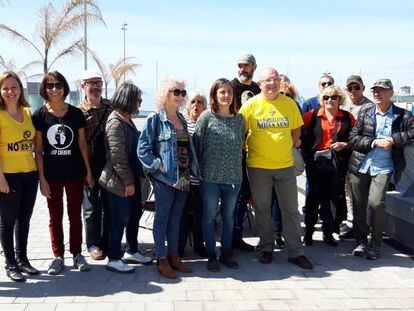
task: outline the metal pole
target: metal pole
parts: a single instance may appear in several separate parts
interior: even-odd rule
[[[84,0],[84,69],[87,70],[87,65],[88,67],[87,60],[87,0]]]
[[[124,57],[123,59],[124,65],[125,68],[126,51],[126,43],[125,36],[127,28],[125,27],[128,25],[124,20],[123,27],[121,28],[123,31],[123,37],[124,51],[123,49]],[[124,80],[125,83],[125,72],[123,76]]]

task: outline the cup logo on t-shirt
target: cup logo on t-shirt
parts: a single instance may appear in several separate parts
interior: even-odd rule
[[[245,91],[241,94],[241,105],[242,105],[248,100],[255,95],[254,94],[252,91],[248,90],[247,90]]]
[[[70,155],[71,151],[69,148],[73,141],[74,136],[73,132],[71,128],[63,124],[55,124],[48,129],[47,133],[47,137],[49,144],[55,148],[55,150],[51,150],[51,155]]]

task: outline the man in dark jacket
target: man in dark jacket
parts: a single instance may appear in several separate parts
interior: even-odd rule
[[[351,185],[354,205],[354,234],[357,246],[353,251],[353,255],[373,260],[377,259],[382,239],[382,235],[385,224],[385,216],[384,212],[386,192],[390,179],[397,183],[405,166],[404,147],[414,141],[414,116],[406,110],[395,106],[391,101],[393,94],[393,85],[389,79],[382,79],[375,82],[372,88],[375,104],[362,109],[359,114],[357,122],[350,135],[350,145],[353,150],[349,164]],[[367,207],[369,211],[369,218],[367,223]],[[368,236],[370,232],[370,240],[368,244]]]
[[[85,187],[85,197],[83,205],[83,213],[85,225],[86,241],[87,247],[92,259],[97,260],[102,260],[106,257],[105,253],[107,244],[109,225],[109,218],[107,193],[98,183],[99,178],[103,169],[106,160],[105,156],[104,135],[105,127],[108,116],[113,109],[108,100],[101,98],[102,92],[103,82],[100,74],[91,70],[86,70],[82,75],[82,82],[81,86],[85,93],[85,98],[79,106],[85,116],[87,124],[85,128],[85,134],[89,150],[89,158],[95,181],[94,187],[90,188]]]

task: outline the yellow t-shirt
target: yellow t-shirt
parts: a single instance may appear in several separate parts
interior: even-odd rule
[[[25,107],[23,110],[23,122],[19,122],[14,119],[5,111],[0,109],[0,164],[4,173],[17,173],[34,171],[37,169],[35,161],[32,153],[31,146],[35,134],[35,130],[31,118],[29,108]]]
[[[250,167],[268,169],[279,169],[293,166],[292,141],[291,130],[299,128],[303,125],[303,121],[296,103],[291,99],[285,96],[279,96],[276,100],[272,101],[264,99],[262,93],[251,99],[241,107],[239,112],[244,116],[246,125],[247,137],[247,148],[248,152],[247,159],[247,166]]]

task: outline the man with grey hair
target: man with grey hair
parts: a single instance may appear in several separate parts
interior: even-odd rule
[[[250,98],[260,93],[260,89],[257,83],[253,81],[253,76],[257,66],[255,57],[251,54],[247,53],[243,53],[239,56],[238,63],[238,78],[234,78],[232,81],[235,89],[235,95],[238,105],[241,106]],[[243,224],[247,210],[247,202],[250,196],[251,196],[249,183],[246,168],[246,154],[244,151],[243,158],[243,180],[238,200],[236,204],[235,213],[235,222],[233,238],[233,247],[240,250],[248,252],[252,252],[256,249],[251,245],[245,242],[242,238]]]
[[[326,73],[321,76],[318,86],[319,90],[319,94],[317,96],[310,98],[303,103],[302,108],[302,114],[306,113],[308,111],[318,109],[320,106],[320,102],[319,95],[325,88],[326,87],[334,84],[334,79],[330,74]]]
[[[92,260],[102,260],[106,257],[105,253],[107,248],[109,225],[109,203],[106,192],[98,183],[98,181],[106,161],[105,156],[106,154],[104,142],[104,135],[106,122],[109,115],[113,109],[108,100],[102,98],[103,84],[101,74],[92,70],[85,70],[82,75],[82,81],[81,86],[85,94],[83,101],[77,106],[84,114],[86,121],[85,134],[87,142],[90,163],[95,182],[92,188],[85,187],[84,191],[83,214],[85,225],[86,244]]]
[[[399,180],[406,164],[404,153],[404,147],[414,142],[414,117],[410,112],[393,104],[391,100],[394,93],[392,82],[388,79],[380,79],[373,84],[372,90],[375,104],[361,109],[356,123],[350,134],[349,144],[353,151],[349,163],[351,188],[353,197],[353,212],[354,216],[353,231],[356,241],[356,245],[352,255],[373,260],[378,259],[385,223],[385,213],[384,213],[386,193],[391,176],[396,184]]]
[[[359,75],[352,75],[347,78],[346,83],[346,90],[349,100],[347,104],[342,108],[345,110],[350,112],[354,117],[356,121],[358,119],[358,115],[362,108],[368,105],[373,105],[372,101],[365,97],[364,94],[365,86],[362,79]],[[347,219],[341,224],[340,231],[339,239],[343,241],[354,241],[353,230],[352,232],[353,224],[353,206],[351,186],[348,173],[345,178],[345,193],[347,204]]]
[[[279,95],[280,79],[278,72],[273,68],[264,68],[261,73],[258,84],[262,92],[250,100],[239,110],[245,119],[247,136],[246,140],[248,153],[247,164],[251,190],[255,207],[257,232],[260,238],[259,246],[261,250],[259,262],[265,264],[271,263],[275,245],[271,217],[272,190],[276,192],[280,205],[282,220],[284,228],[283,233],[286,243],[286,247],[288,254],[288,261],[304,269],[312,269],[313,265],[303,254],[298,206],[297,188],[292,149],[301,134],[302,118],[294,100],[288,97]],[[278,152],[268,152],[273,149]]]

